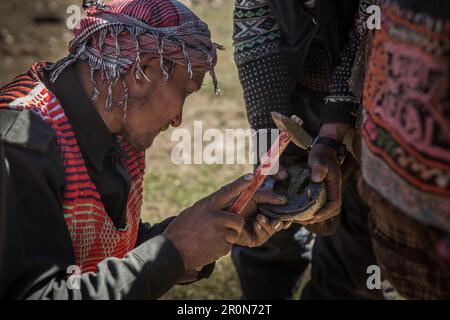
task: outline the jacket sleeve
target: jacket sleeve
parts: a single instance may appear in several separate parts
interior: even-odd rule
[[[62,208],[62,191],[64,187],[64,171],[60,162],[57,146],[54,140],[44,154],[28,150],[22,147],[4,144],[4,158],[2,162],[4,184],[7,190],[1,190],[8,200],[5,208],[1,208],[0,259],[0,299],[156,299],[180,281],[185,273],[184,264],[177,250],[172,243],[155,229],[149,231],[150,236],[122,259],[108,258],[99,263],[96,272],[92,272],[69,276],[68,268],[76,264],[70,236],[64,220]]]
[[[167,227],[167,226],[177,217],[173,216],[168,218],[157,224],[152,225],[146,221],[145,223],[141,222],[139,229],[138,237],[137,241],[136,246],[138,246],[145,242],[162,233]],[[215,262],[214,262],[203,267],[200,271],[192,270],[187,270],[177,284],[188,284],[205,279],[209,278],[213,272],[215,267]]]
[[[153,225],[147,222],[141,222],[139,226],[138,235],[136,243],[136,247],[137,247],[152,238],[162,233],[167,227],[175,218],[175,215],[164,220],[159,223]]]
[[[250,125],[255,130],[271,128],[276,128],[269,112],[276,111],[288,115],[293,114],[290,98],[289,73],[286,57],[281,53],[281,43],[282,33],[275,17],[272,12],[268,1],[260,0],[258,1],[236,1],[233,20],[234,26],[233,40],[234,56],[238,71],[239,78],[243,89],[245,104]]]
[[[344,123],[354,127],[360,114],[360,102],[363,89],[368,39],[367,19],[368,19],[367,7],[378,2],[378,0],[361,0],[359,4],[359,8],[355,18],[354,26],[350,31],[348,41],[342,50],[340,63],[334,71],[330,85],[330,93],[325,99],[325,105],[321,113],[321,123]]]

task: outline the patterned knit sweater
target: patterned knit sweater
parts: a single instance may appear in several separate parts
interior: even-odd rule
[[[282,51],[283,36],[276,18],[273,14],[268,0],[237,0],[234,13],[234,27],[233,40],[235,52],[235,60],[238,68],[240,80],[243,87],[248,117],[251,126],[255,129],[263,129],[275,127],[270,115],[270,111],[276,111],[288,115],[295,113],[291,104],[291,79],[286,58]],[[307,56],[301,81],[304,86],[317,91],[327,91],[331,75],[327,54],[323,47],[316,41],[312,41],[310,48],[310,52]],[[307,10],[313,10],[316,2],[303,0],[303,4]]]
[[[271,8],[269,0],[237,0],[234,15],[234,32],[233,37],[235,52],[235,59],[244,93],[248,117],[251,126],[256,129],[273,128],[274,124],[270,116],[270,111],[276,111],[288,115],[295,113],[291,100],[293,84],[296,80],[292,78],[290,67],[286,57],[284,45],[286,39]],[[308,51],[302,64],[299,84],[304,87],[320,93],[329,93],[321,117],[322,122],[340,122],[355,125],[358,113],[361,96],[361,88],[355,93],[348,82],[350,76],[360,63],[359,59],[361,54],[358,50],[366,32],[365,24],[361,23],[367,18],[366,8],[378,0],[360,0],[356,20],[350,31],[348,43],[344,45],[341,55],[341,60],[335,71],[330,63],[330,57],[321,41],[317,38],[313,38],[308,47]],[[311,16],[315,17],[316,1],[299,1]]]

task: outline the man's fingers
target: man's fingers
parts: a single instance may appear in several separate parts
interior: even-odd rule
[[[238,214],[226,211],[216,211],[216,214],[219,215],[219,220],[223,225],[223,226],[227,228],[235,231],[239,234],[241,232],[245,222],[244,218],[242,217]]]
[[[311,180],[314,182],[318,183],[323,181],[327,175],[328,171],[328,163],[321,158],[314,158],[310,161],[311,173]]]
[[[277,219],[271,221],[271,227],[274,232],[273,233],[277,232],[283,229],[283,222]]]
[[[239,195],[241,191],[245,189],[250,183],[253,178],[253,174],[247,174],[222,187],[217,191],[209,196],[207,198],[212,209],[217,209],[219,210],[223,208]]]
[[[216,254],[214,258],[215,261],[222,257],[226,255],[231,251],[232,243],[226,242],[224,242],[224,244],[222,248]]]
[[[228,230],[225,237],[226,242],[230,244],[234,244],[238,240],[239,234],[239,233],[234,230]]]
[[[328,201],[334,202],[338,202],[339,206],[340,205],[341,199],[341,178],[339,174],[335,176],[329,179],[328,180],[328,176],[326,180],[327,197]]]
[[[270,222],[266,217],[260,214],[256,216],[256,220],[265,232],[269,235],[270,235],[274,232],[271,229]]]
[[[292,224],[292,221],[288,221],[290,222],[285,222],[283,228],[283,230],[285,230],[289,228]]]
[[[339,174],[335,176],[330,180],[326,179],[327,197],[327,201],[323,207],[315,214],[312,220],[313,223],[321,222],[326,220],[334,216],[339,214],[342,205],[341,198],[342,197],[341,190],[341,178]]]
[[[276,205],[281,205],[285,204],[288,200],[286,196],[277,193],[272,190],[265,190],[256,192],[252,199],[258,204],[262,203],[266,203]]]
[[[335,216],[339,215],[341,209],[340,204],[339,202],[334,201],[330,201],[325,204],[323,208],[322,208],[316,213],[312,219],[302,222],[302,224],[309,224],[321,222],[325,221]]]
[[[254,235],[255,233],[254,238],[253,244],[254,246],[256,242],[257,245],[259,245],[263,243],[269,238],[270,238],[271,234],[268,232],[266,230],[262,224],[262,223],[256,220],[253,223]]]
[[[276,219],[275,219],[271,221],[263,215],[259,214],[260,215],[257,215],[256,219],[264,229],[270,236],[274,234],[277,231],[281,230],[282,226],[282,222],[280,220]]]
[[[338,210],[331,213],[324,215],[320,215],[302,224],[304,224],[308,225],[312,224],[324,222],[331,219],[332,218],[339,215],[340,211],[341,210]]]

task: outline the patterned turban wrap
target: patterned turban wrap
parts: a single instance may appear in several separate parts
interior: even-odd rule
[[[134,76],[138,79],[144,78],[149,80],[140,68],[140,54],[152,54],[160,57],[160,66],[165,79],[169,79],[170,63],[179,63],[187,66],[188,77],[192,77],[193,70],[210,72],[216,94],[221,95],[214,70],[217,59],[216,51],[222,47],[218,44],[211,42],[211,35],[207,25],[185,6],[175,0],[113,0],[106,4],[98,0],[84,0],[83,5],[86,15],[74,28],[75,37],[69,44],[69,55],[50,67],[51,75],[50,81],[55,81],[64,69],[77,61],[87,60],[90,66],[90,74],[94,89],[90,98],[96,99],[99,93],[94,73],[99,71],[108,89],[108,97],[106,103],[107,110],[112,111],[112,88],[120,78],[124,87],[123,106],[127,108],[128,91],[122,75],[135,64],[136,68]]]

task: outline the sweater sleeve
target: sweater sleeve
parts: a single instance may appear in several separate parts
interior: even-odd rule
[[[290,98],[289,76],[288,67],[284,56],[281,51],[281,31],[276,19],[271,11],[268,1],[264,0],[252,1],[236,0],[233,22],[234,26],[233,40],[235,61],[238,69],[239,78],[243,89],[246,108],[249,122],[254,130],[276,128],[269,112],[274,111],[288,115],[293,114]]]
[[[364,79],[366,48],[368,32],[367,27],[367,20],[369,15],[367,11],[368,6],[378,3],[378,0],[361,0],[359,6],[354,25],[350,32],[348,41],[341,53],[341,61],[334,71],[330,85],[330,93],[325,99],[325,105],[321,114],[321,123],[345,123],[354,127],[357,119],[360,113],[360,103]]]

